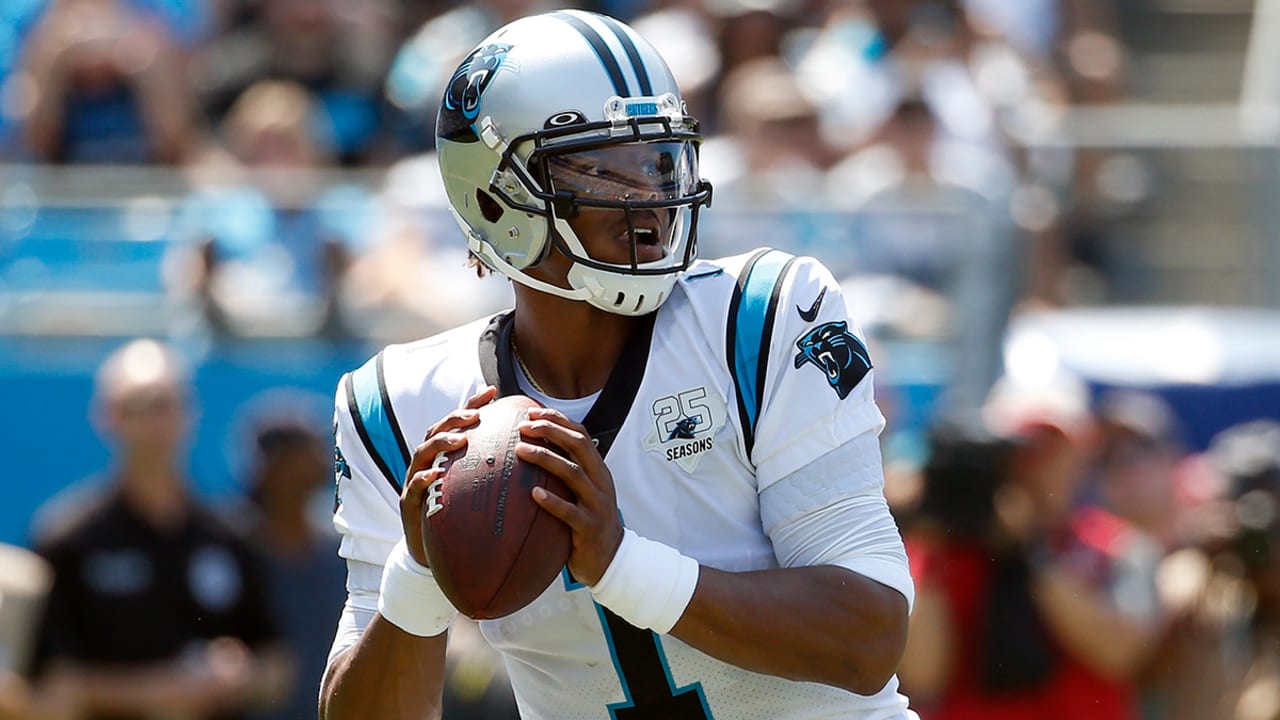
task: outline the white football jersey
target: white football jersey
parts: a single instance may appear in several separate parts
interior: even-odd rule
[[[873,400],[871,362],[834,279],[820,263],[770,249],[716,261],[700,261],[683,274],[647,332],[637,332],[583,423],[597,442],[613,475],[624,525],[642,536],[670,545],[706,566],[732,572],[775,568],[780,564],[761,522],[759,496],[767,487],[861,434],[881,430],[884,420]],[[504,618],[479,622],[484,636],[504,657],[523,718],[623,718],[700,719],[909,718],[895,678],[876,696],[860,696],[829,686],[757,674],[717,660],[672,637],[634,628],[603,607],[565,570],[531,606]],[[336,524],[342,535],[340,555],[380,566],[402,533],[397,502],[411,452],[431,425],[488,384],[498,385],[501,395],[519,392],[510,346],[511,314],[506,312],[417,342],[390,346],[340,381],[335,422],[339,455]]]

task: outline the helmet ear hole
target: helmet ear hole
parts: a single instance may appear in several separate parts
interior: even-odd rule
[[[504,212],[502,206],[488,194],[476,187],[476,194],[477,204],[485,220],[490,223],[496,223],[500,219]]]

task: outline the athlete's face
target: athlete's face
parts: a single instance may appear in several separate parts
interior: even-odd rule
[[[669,244],[663,240],[669,237],[672,225],[669,210],[634,210],[629,221],[625,211],[610,209],[582,209],[576,217],[568,221],[570,226],[583,244],[584,248],[593,259],[612,264],[627,265],[634,261],[641,264],[663,259],[669,251]],[[631,257],[634,237],[635,258]]]
[[[570,192],[584,201],[635,202],[676,200],[694,192],[697,176],[696,155],[690,143],[666,142],[619,145],[585,151],[550,156],[547,161],[550,190],[554,192]],[[663,208],[634,208],[629,212],[615,208],[597,208],[580,205],[577,215],[567,221],[593,259],[614,264],[644,263],[659,260],[672,251],[674,211]]]
[[[632,264],[632,227],[637,227],[634,262],[641,264],[663,259],[670,251],[668,244],[654,239],[668,236],[672,233],[671,210],[633,210],[630,222],[625,211],[613,209],[581,209],[577,216],[567,221],[570,227],[581,242],[586,253],[598,261],[624,266]],[[567,277],[574,261],[556,247],[545,259],[527,271],[530,275],[566,288],[570,287]]]

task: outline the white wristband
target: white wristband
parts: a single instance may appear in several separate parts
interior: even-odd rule
[[[589,588],[596,601],[636,627],[650,629],[661,634],[668,633],[684,613],[696,588],[700,568],[697,561],[662,543],[646,539],[625,528],[624,537],[610,565],[597,583]]]
[[[392,549],[382,572],[378,609],[382,617],[406,632],[421,637],[435,636],[447,630],[458,613],[440,588],[429,568],[417,562],[408,551],[404,537]]]

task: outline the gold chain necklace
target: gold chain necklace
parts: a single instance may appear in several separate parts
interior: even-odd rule
[[[514,357],[518,365],[525,377],[536,391],[545,396],[551,397],[545,389],[541,387],[528,367],[525,363],[519,351],[514,332],[511,336],[511,344]]]

